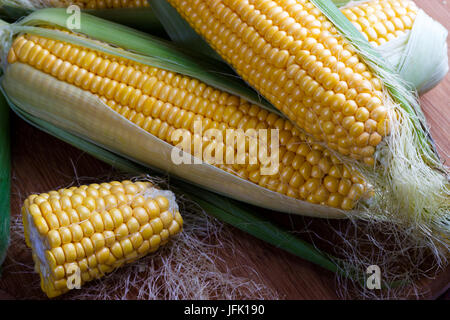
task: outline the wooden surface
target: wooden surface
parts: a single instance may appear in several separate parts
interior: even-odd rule
[[[12,214],[16,217],[20,212],[20,206],[25,197],[34,192],[44,192],[72,184],[75,176],[97,178],[110,176],[113,171],[111,167],[58,140],[31,127],[13,115],[12,120]],[[265,284],[276,291],[282,298],[293,299],[334,299],[338,298],[335,278],[333,274],[301,259],[284,252],[237,230],[233,230],[238,249],[248,253],[245,257],[237,257],[227,253],[227,247],[222,252],[228,267],[237,275],[243,275],[257,279],[254,274],[248,275],[242,266],[245,265],[255,269]],[[440,147],[442,159],[449,165],[450,143],[450,75],[436,88],[422,97],[422,106],[427,116],[433,136]],[[36,283],[38,276],[25,267],[18,267],[14,260],[29,266],[32,264],[29,251],[17,253],[12,249],[14,245],[9,251],[0,282],[0,299],[9,298],[31,298],[28,294],[30,283]],[[423,285],[427,292],[424,298],[449,298],[450,269],[440,273],[438,277],[425,281]],[[450,30],[450,2],[439,0],[417,0],[418,5],[439,21]],[[301,219],[294,217],[295,223],[304,226],[310,223],[325,223],[314,219]],[[38,292],[33,298],[44,298],[43,294]],[[89,182],[88,178],[82,182]]]

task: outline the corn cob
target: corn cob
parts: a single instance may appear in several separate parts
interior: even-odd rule
[[[169,238],[181,232],[183,221],[177,209],[172,192],[156,190],[149,182],[115,181],[108,183],[86,185],[30,196],[25,200],[22,213],[26,241],[28,246],[32,248],[36,272],[40,273],[42,290],[50,297],[55,297],[72,289],[68,284],[70,275],[78,270],[81,284],[101,277],[126,263],[130,263],[154,251],[168,242]]]
[[[113,110],[153,135],[173,145],[172,134],[176,129],[184,129],[193,134],[195,121],[201,121],[203,131],[214,128],[224,131],[228,129],[279,129],[280,145],[280,165],[278,174],[265,176],[260,174],[261,164],[249,164],[247,151],[245,164],[213,164],[223,170],[273,191],[301,200],[348,210],[353,208],[366,189],[364,182],[358,173],[350,167],[345,166],[333,155],[297,129],[288,121],[277,115],[232,95],[215,89],[195,79],[162,69],[147,66],[117,58],[70,44],[25,34],[16,38],[11,47],[7,60],[11,65],[23,63],[96,95]],[[238,154],[234,146],[224,145],[224,152]],[[212,142],[203,136],[202,154]]]
[[[382,45],[402,35],[407,31],[411,29],[417,15],[418,9],[415,3],[410,0],[373,0],[341,9],[342,12],[365,37],[372,45],[377,46]]]
[[[45,7],[67,7],[71,5],[76,5],[83,9],[107,9],[130,8],[135,8],[148,7],[149,5],[147,0],[72,0],[49,0]]]
[[[280,0],[276,1],[264,0],[236,1],[228,0],[168,0],[201,36],[202,35],[221,56],[234,67],[236,71],[274,105],[311,136],[344,155],[362,161],[373,166],[375,149],[389,132],[388,108],[384,105],[381,81],[369,71],[367,67],[360,59],[352,46],[339,35],[337,31],[322,13],[309,0]],[[397,2],[403,9],[410,2]],[[398,14],[402,14],[404,10],[398,10]]]

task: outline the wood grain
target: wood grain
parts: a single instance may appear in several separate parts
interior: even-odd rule
[[[86,183],[103,178],[107,180],[117,174],[111,167],[60,141],[30,126],[15,116],[12,116],[12,202],[11,206],[13,218],[19,214],[21,204],[27,195],[37,192],[44,192],[77,183],[76,177]],[[333,274],[303,260],[278,249],[237,230],[233,229],[237,250],[248,253],[243,256],[233,256],[227,247],[220,252],[226,262],[226,266],[235,274],[249,277],[255,280],[263,282],[278,293],[284,299],[337,299],[338,288]],[[32,298],[45,298],[40,290],[30,290],[31,284],[38,284],[38,276],[29,270],[32,263],[30,252],[26,250],[14,250],[24,245],[12,243],[0,281],[0,299],[11,298],[23,299]],[[444,81],[436,88],[421,98],[423,108],[429,122],[432,134],[438,145],[443,160],[448,165],[450,158],[450,78],[448,74]],[[436,0],[416,0],[417,4],[450,30],[450,9],[448,1]],[[423,288],[428,292],[423,298],[434,299],[440,296],[449,297],[448,289],[450,282],[450,270],[444,270],[434,279],[423,281]],[[324,224],[325,222],[314,219],[282,216],[288,223],[301,229],[312,224]],[[254,269],[256,273],[249,273],[244,266]],[[18,261],[24,266],[16,266]],[[262,214],[269,214],[262,209]],[[275,217],[279,214],[271,213]]]

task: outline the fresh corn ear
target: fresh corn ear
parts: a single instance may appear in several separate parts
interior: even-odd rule
[[[350,166],[343,163],[322,146],[316,143],[279,115],[240,97],[215,88],[201,80],[161,67],[150,66],[128,59],[78,45],[30,34],[21,34],[14,39],[8,54],[8,63],[2,85],[11,100],[23,110],[70,131],[94,141],[100,145],[143,163],[169,172],[214,191],[257,205],[281,211],[315,216],[342,217],[341,209],[349,210],[354,208],[362,196],[367,196],[369,189],[359,173]],[[240,152],[233,140],[228,141],[226,131],[231,129],[252,130],[277,130],[279,143],[278,155],[274,162],[276,169],[273,173],[262,173],[268,165],[261,162],[250,164],[250,143],[258,144],[258,140],[246,135],[246,149],[241,162],[225,162],[228,155],[237,160]],[[201,142],[200,150],[195,151],[195,145],[191,149],[192,156],[203,156],[209,149],[222,150],[224,163],[215,162],[205,158],[199,164],[173,163],[174,146],[180,142],[172,136],[178,128],[192,137],[192,143],[199,138]],[[205,133],[208,129],[217,129],[225,137],[224,141],[209,138]],[[258,152],[266,151],[271,159],[276,150],[272,148],[269,133],[267,146],[263,146]],[[86,38],[64,32],[52,30],[56,34],[80,41]],[[201,126],[197,132],[196,124]]]
[[[25,238],[28,246],[32,248],[32,256],[35,263],[35,271],[40,274],[42,290],[51,298],[57,296],[92,280],[100,278],[125,264],[130,263],[158,249],[182,230],[183,223],[173,192],[156,189],[150,182],[113,181],[109,183],[94,184],[31,195],[25,201],[22,211]]]
[[[346,17],[360,33],[367,40],[375,47],[377,52],[393,66],[395,70],[411,87],[416,88],[419,94],[423,94],[433,88],[443,80],[449,69],[447,50],[447,30],[438,22],[434,20],[416,6],[412,0],[379,0],[357,1],[333,0],[343,14],[342,18]],[[152,0],[151,8],[159,19],[172,41],[207,55],[217,60],[221,60],[220,56],[199,36],[166,0]],[[352,35],[350,39],[356,39]]]
[[[258,1],[197,1],[168,0],[172,5],[207,42],[249,83],[276,107],[310,135],[341,154],[373,166],[375,150],[389,133],[391,127],[388,112],[391,107],[384,98],[382,81],[368,67],[350,43],[344,39],[333,25],[312,1]],[[418,9],[410,0],[387,0],[367,2],[342,10],[366,38],[376,45],[392,40],[411,28]]]
[[[354,48],[344,39],[316,6],[308,0],[296,1],[292,0],[268,1],[262,0],[246,1],[168,0],[201,36],[202,35],[221,56],[234,67],[237,72],[275,106],[307,133],[341,154],[361,161],[373,167],[376,148],[390,132],[390,121],[388,115],[388,109],[383,98],[382,82],[374,75],[360,58]],[[404,10],[409,1],[395,1]]]
[[[261,175],[261,166],[245,164],[216,164],[217,168],[279,194],[314,203],[345,209],[352,209],[365,189],[362,179],[334,156],[293,127],[287,120],[229,94],[214,89],[197,80],[158,68],[150,68],[124,61],[114,61],[104,58],[93,52],[51,40],[26,35],[15,40],[9,54],[9,67],[6,74],[9,79],[5,81],[6,88],[11,88],[10,79],[21,77],[26,74],[35,75],[34,90],[40,91],[37,79],[45,72],[49,75],[41,80],[58,82],[57,79],[78,88],[86,95],[96,99],[99,107],[112,116],[119,116],[121,120],[129,125],[136,125],[146,134],[175,146],[172,133],[178,129],[186,129],[194,139],[194,122],[199,121],[203,131],[213,128],[217,128],[225,133],[226,129],[280,129],[280,163],[279,172],[274,175]],[[215,142],[204,140],[199,154],[204,154],[205,150]],[[226,153],[237,156],[237,151],[234,146],[228,148],[224,145]],[[115,130],[126,132],[125,128],[109,128]],[[89,117],[89,110],[85,110],[83,117]],[[109,126],[106,121],[97,125]],[[69,55],[68,60],[63,61],[65,54]],[[58,90],[55,86],[47,89]]]
[[[23,63],[86,91],[96,95],[114,111],[154,136],[169,143],[174,144],[172,137],[175,129],[185,129],[194,137],[194,121],[199,121],[205,131],[211,128],[219,129],[225,134],[226,129],[280,129],[280,163],[279,174],[262,176],[260,164],[217,164],[218,168],[278,193],[310,202],[345,209],[352,209],[364,189],[361,178],[349,170],[335,157],[295,128],[286,120],[255,105],[249,103],[237,97],[215,89],[195,79],[158,68],[152,68],[127,61],[114,61],[114,57],[105,57],[100,53],[40,37],[25,35],[15,40],[9,53],[8,64]],[[205,140],[200,151],[202,156],[213,141]],[[234,145],[224,151],[237,156],[237,151]]]
[[[440,161],[427,129],[425,117],[410,85],[403,79],[423,79],[424,70],[432,74],[437,73],[441,79],[448,70],[446,42],[447,30],[419,10],[408,39],[399,34],[411,27],[415,6],[409,1],[390,0],[364,3],[361,7],[341,11],[329,0],[167,0],[198,34],[248,83],[307,134],[327,147],[355,164],[373,187],[374,197],[363,210],[369,218],[384,217],[390,221],[398,220],[415,229],[429,242],[429,233],[422,230],[436,230],[436,241],[442,243],[439,233],[449,234],[449,187],[446,175],[447,170]],[[391,41],[408,41],[397,70],[386,60],[377,46],[395,34],[398,38]],[[414,48],[422,59],[410,59]],[[434,56],[438,57],[429,66],[428,61]],[[423,61],[424,68],[418,66],[417,61]],[[408,60],[411,64],[403,70]]]

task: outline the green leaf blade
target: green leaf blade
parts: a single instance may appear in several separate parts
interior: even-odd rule
[[[7,103],[4,97],[0,93],[0,266],[4,260],[9,243],[10,208],[10,172],[11,168],[10,161],[10,142],[9,119],[9,111]]]

